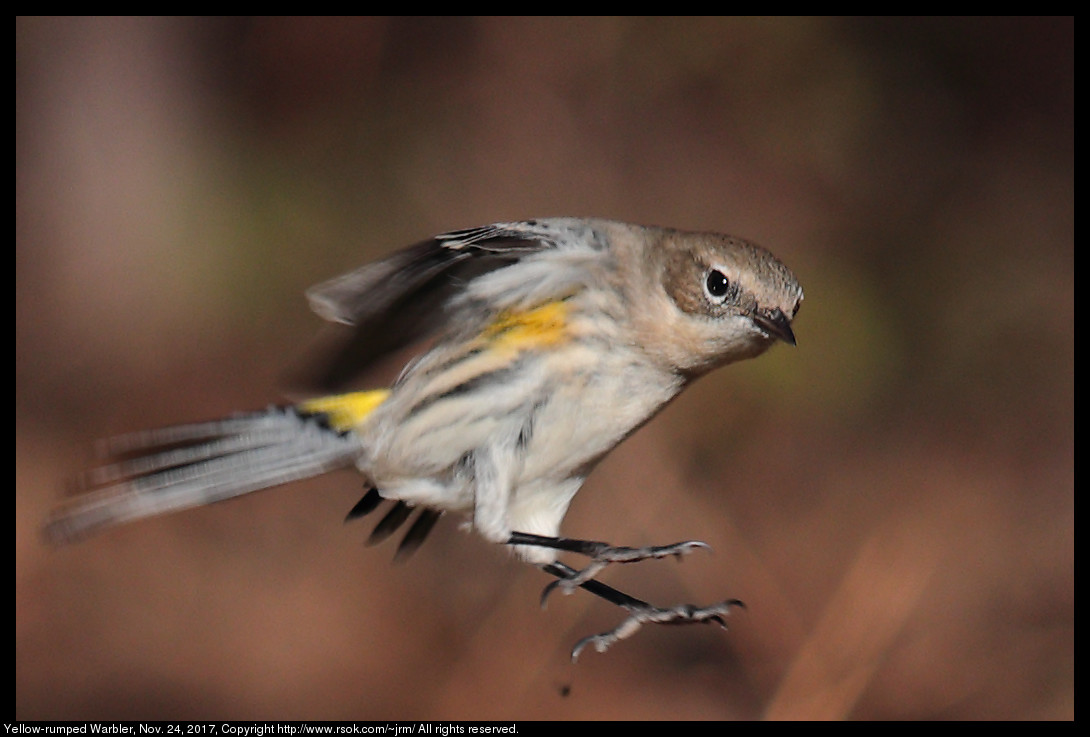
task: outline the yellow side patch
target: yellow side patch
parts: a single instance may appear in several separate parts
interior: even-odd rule
[[[390,394],[388,389],[362,391],[318,398],[300,403],[298,407],[302,412],[323,414],[327,417],[331,426],[338,431],[350,430],[362,423]]]
[[[505,311],[483,331],[482,338],[498,349],[524,350],[553,345],[567,338],[567,319],[568,307],[563,301],[554,301],[527,311]]]

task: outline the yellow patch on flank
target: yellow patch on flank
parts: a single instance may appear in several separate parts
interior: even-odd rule
[[[298,407],[302,412],[324,414],[333,428],[339,431],[350,430],[362,423],[390,394],[388,389],[362,391],[318,398],[300,403]]]
[[[553,345],[567,338],[567,305],[561,301],[553,301],[527,311],[505,311],[482,332],[482,338],[492,344],[493,348],[519,351]]]

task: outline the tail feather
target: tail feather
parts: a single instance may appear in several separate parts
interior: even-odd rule
[[[109,526],[154,515],[198,506],[354,465],[361,448],[354,433],[333,429],[322,415],[299,412],[292,408],[271,408],[264,412],[237,416],[225,420],[181,426],[125,436],[106,443],[102,448],[111,456],[135,454],[90,472],[84,481],[88,490],[54,513],[45,528],[45,536],[56,544],[76,540]]]
[[[291,427],[275,421],[278,414],[294,411],[290,408],[271,406],[265,411],[241,413],[219,420],[177,425],[129,433],[99,440],[95,445],[96,454],[101,458],[117,458],[138,453],[146,454],[154,450],[220,438],[251,436],[262,433],[272,436],[288,432]]]
[[[195,465],[201,461],[224,457],[250,450],[280,445],[293,439],[297,429],[292,423],[284,423],[271,413],[178,427],[147,431],[105,440],[99,445],[99,456],[105,458],[131,457],[90,470],[86,476],[88,488],[102,487],[132,478],[148,476],[164,469]]]

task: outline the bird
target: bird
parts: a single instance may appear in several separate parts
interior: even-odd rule
[[[625,610],[627,617],[612,630],[582,638],[571,651],[573,660],[589,645],[602,652],[651,623],[716,623],[726,628],[724,617],[742,602],[732,598],[709,606],[656,607],[596,579],[608,565],[683,555],[708,546],[697,540],[658,546],[628,547],[562,537],[560,527],[570,504],[597,462],[701,376],[718,367],[760,355],[775,343],[797,344],[792,327],[804,294],[793,272],[766,249],[734,236],[593,218],[557,217],[497,223],[442,233],[314,287],[306,293],[312,310],[341,331],[340,341],[310,378],[320,396],[227,417],[132,433],[100,442],[101,463],[80,478],[80,491],[57,507],[43,526],[46,538],[56,544],[73,542],[114,525],[206,504],[345,468],[357,468],[367,490],[345,519],[363,518],[384,503],[391,505],[370,536],[372,544],[385,540],[417,514],[398,547],[398,558],[412,554],[444,513],[459,513],[484,540],[508,547],[516,557],[555,577],[541,595],[581,588]],[[378,360],[417,345],[417,352],[387,389],[347,390]],[[587,558],[579,569],[558,560],[562,552]]]

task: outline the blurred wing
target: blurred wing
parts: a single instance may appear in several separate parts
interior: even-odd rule
[[[557,219],[496,224],[442,234],[312,288],[307,294],[312,309],[327,321],[351,327],[348,334],[340,336],[330,356],[318,368],[308,371],[307,386],[322,392],[339,391],[378,359],[441,330],[451,317],[447,304],[464,291],[467,285],[479,276],[517,262],[526,255],[556,248],[569,231]]]

